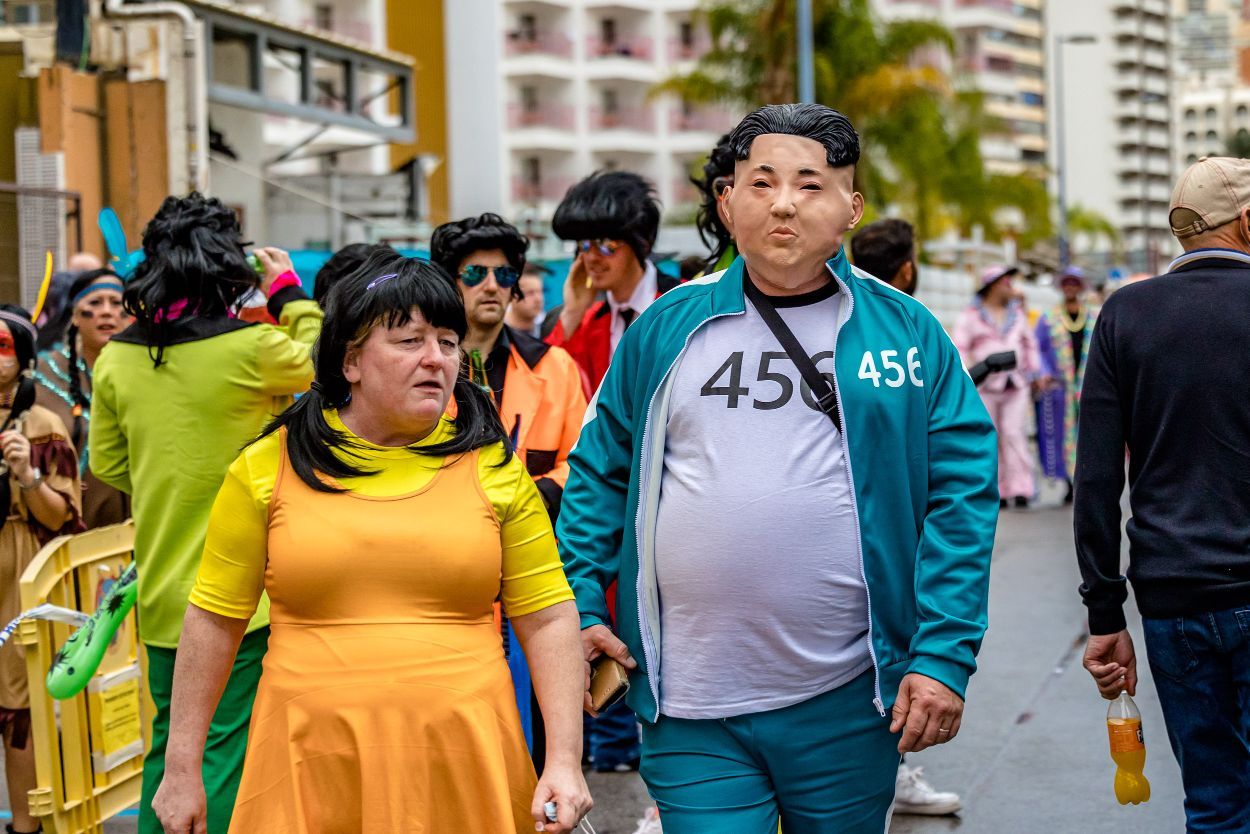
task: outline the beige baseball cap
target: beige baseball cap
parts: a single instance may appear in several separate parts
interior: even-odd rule
[[[1236,219],[1244,208],[1250,208],[1250,160],[1227,157],[1203,157],[1186,170],[1176,185],[1171,200],[1169,219],[1173,233],[1179,240],[1215,229]]]

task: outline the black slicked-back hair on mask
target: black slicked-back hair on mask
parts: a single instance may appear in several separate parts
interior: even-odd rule
[[[571,187],[553,215],[552,229],[563,241],[589,240],[605,238],[625,241],[640,263],[644,263],[652,251],[659,228],[661,207],[651,183],[636,173],[624,171],[601,171],[591,175]]]
[[[457,276],[462,262],[473,253],[497,249],[501,251],[511,266],[520,272],[524,272],[529,241],[517,228],[495,213],[485,213],[478,216],[445,223],[434,230],[430,242],[431,260],[453,277]],[[517,297],[522,296],[518,285],[514,285],[512,292]]]
[[[451,330],[462,340],[468,327],[462,299],[450,276],[439,266],[423,259],[407,258],[391,250],[378,250],[356,271],[335,285],[328,295],[321,333],[313,351],[315,379],[312,389],[267,425],[260,438],[286,427],[288,455],[295,473],[311,488],[325,492],[343,491],[320,476],[338,479],[373,475],[377,472],[353,465],[335,453],[336,449],[352,451],[352,439],[328,424],[322,411],[348,403],[351,391],[343,367],[348,350],[362,343],[375,327],[400,327],[410,322],[416,311],[435,328]],[[414,454],[439,457],[464,453],[502,441],[507,461],[511,448],[492,397],[462,375],[456,381],[452,395],[457,405],[454,436],[441,443],[411,448]]]
[[[857,164],[861,153],[859,136],[849,120],[840,112],[819,104],[791,104],[766,105],[747,115],[730,133],[729,141],[735,160],[740,161],[748,159],[754,140],[763,135],[778,134],[798,136],[816,141],[824,147],[828,164],[835,169]]]

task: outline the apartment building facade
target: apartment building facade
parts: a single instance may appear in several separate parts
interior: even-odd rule
[[[921,60],[931,60],[952,74],[958,84],[983,92],[986,112],[999,126],[983,138],[981,151],[988,169],[996,173],[1042,172],[1048,161],[1049,138],[1047,133],[1045,23],[1042,0],[876,0],[876,9],[886,19],[934,19],[948,28],[956,39],[955,57],[929,56]]]
[[[1171,0],[1106,0],[1094,4],[1084,0],[1051,0],[1047,6],[1052,49],[1063,48],[1063,68],[1066,171],[1055,171],[1065,179],[1069,205],[1079,205],[1107,217],[1119,229],[1124,266],[1133,271],[1158,272],[1177,249],[1168,221],[1168,208],[1176,171],[1173,155]],[[1094,36],[1093,43],[1055,43],[1078,36]],[[1049,87],[1053,94],[1056,79],[1052,76]]]
[[[665,225],[686,225],[692,220],[697,197],[688,176],[741,114],[721,108],[688,106],[670,96],[654,96],[653,87],[666,78],[691,69],[710,44],[696,16],[697,0],[542,0],[475,0],[471,2],[420,2],[426,20],[441,18],[442,42],[427,52],[442,50],[442,79],[423,57],[424,47],[409,49],[393,36],[390,45],[418,56],[418,94],[442,83],[445,98],[444,121],[419,122],[422,134],[414,151],[443,157],[446,216],[463,216],[484,211],[501,212],[528,231],[540,247],[557,245],[545,237],[553,210],[573,183],[597,169],[635,170],[652,181],[665,208]]]

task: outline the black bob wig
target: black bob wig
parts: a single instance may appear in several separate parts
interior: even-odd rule
[[[632,249],[640,264],[645,264],[654,246],[660,223],[660,205],[652,185],[640,175],[625,171],[604,171],[595,173],[571,187],[555,211],[552,222],[552,230],[561,239],[569,241],[603,239],[623,240]]]
[[[462,340],[468,328],[462,300],[451,279],[442,268],[424,259],[407,258],[388,250],[375,251],[361,268],[335,285],[328,295],[322,331],[313,351],[315,378],[312,389],[277,417],[264,430],[260,438],[286,427],[288,456],[295,472],[306,485],[321,492],[340,492],[344,489],[326,480],[374,475],[376,470],[363,469],[342,459],[334,450],[345,450],[350,458],[354,444],[350,437],[328,425],[322,410],[341,407],[350,400],[350,387],[342,369],[348,349],[364,340],[375,326],[396,327],[409,323],[415,310],[434,326],[451,330]],[[435,457],[455,455],[503,442],[506,462],[512,451],[492,398],[462,375],[457,380],[452,394],[457,405],[454,437],[442,443],[410,448],[413,453]]]

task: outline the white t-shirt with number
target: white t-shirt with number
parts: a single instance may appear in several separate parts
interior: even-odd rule
[[[849,682],[870,667],[868,611],[842,439],[757,311],[748,301],[746,314],[713,320],[696,333],[674,373],[656,536],[656,559],[661,607],[661,713],[672,717],[706,719],[762,712],[797,704]],[[822,373],[833,373],[835,335],[845,305],[835,283],[820,291],[776,302],[777,309]]]

